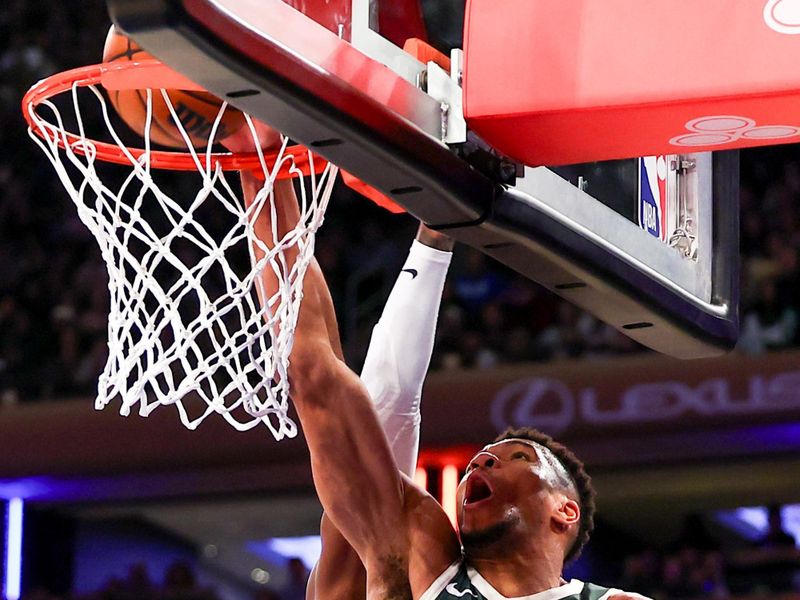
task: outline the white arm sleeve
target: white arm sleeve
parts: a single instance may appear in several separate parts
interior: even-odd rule
[[[391,292],[379,321],[373,331],[361,377],[370,394],[400,470],[412,477],[418,456],[421,393],[425,376],[429,367],[443,288],[452,253],[434,249],[414,240],[408,258]]]

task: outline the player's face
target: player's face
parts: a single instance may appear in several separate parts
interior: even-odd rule
[[[507,440],[488,445],[471,460],[457,491],[459,533],[466,548],[471,540],[477,543],[487,543],[501,539],[509,529],[521,527],[530,531],[549,522],[550,488],[546,483],[541,469],[547,468],[540,454],[542,450],[534,444],[521,440]]]

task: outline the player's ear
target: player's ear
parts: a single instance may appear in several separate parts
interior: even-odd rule
[[[581,516],[579,503],[574,500],[562,494],[558,499],[552,517],[555,526],[560,530],[564,531],[568,529],[573,525],[579,523]]]

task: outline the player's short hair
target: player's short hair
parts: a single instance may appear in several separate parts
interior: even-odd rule
[[[567,472],[577,494],[581,513],[581,517],[577,535],[565,556],[565,564],[578,557],[588,541],[594,526],[595,500],[595,491],[583,463],[565,446],[554,440],[548,435],[536,429],[524,427],[516,429],[509,428],[498,436],[493,443],[499,442],[511,439],[520,439],[529,440],[547,449]],[[564,486],[569,489],[573,486]]]

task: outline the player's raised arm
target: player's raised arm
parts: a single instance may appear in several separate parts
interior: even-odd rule
[[[330,296],[316,261],[312,261],[306,274],[288,374],[294,403],[309,446],[315,486],[325,511],[356,551],[368,570],[368,598],[410,598],[411,590],[408,577],[409,537],[404,484],[363,383],[337,356],[329,335],[325,317],[330,308]],[[291,183],[276,182],[274,189],[274,210],[263,210],[256,222],[257,235],[267,241],[273,238],[258,232],[277,230],[279,237],[293,228],[300,215]],[[244,175],[243,180],[246,197],[252,198],[252,191],[259,185]],[[268,296],[275,289],[276,281],[267,272],[263,283]],[[292,268],[295,258],[291,251],[286,255],[287,268]]]
[[[403,535],[387,535],[383,530],[404,531],[402,483],[365,388],[357,376],[337,357],[328,332],[325,315],[330,306],[327,288],[316,261],[312,261],[305,276],[302,302],[296,328],[289,372],[293,400],[310,447],[315,484],[323,505],[336,523],[340,526],[363,559],[370,560],[375,539],[381,539],[389,551],[399,556],[406,552]],[[275,207],[279,230],[292,228],[299,217],[296,200],[291,182],[275,182]]]
[[[380,421],[399,467],[405,474],[412,476],[416,466],[419,442],[420,410],[422,388],[430,363],[444,282],[452,255],[453,242],[450,238],[421,225],[408,257],[388,299],[381,317],[374,329],[361,376],[377,409]]]
[[[389,442],[398,467],[404,474],[412,476],[418,455],[421,393],[433,349],[436,326],[444,283],[452,255],[453,239],[421,225],[407,259],[389,296],[379,321],[374,328],[361,377],[377,410],[380,422]],[[365,572],[357,555],[327,516],[323,515],[321,526],[322,552],[309,580],[307,600],[352,600],[365,597]]]

